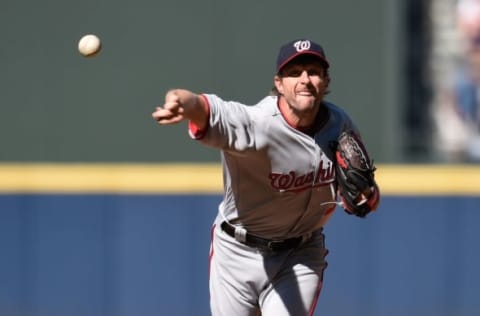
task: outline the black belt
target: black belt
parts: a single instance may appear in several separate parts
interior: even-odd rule
[[[276,252],[276,251],[280,251],[292,249],[297,247],[302,241],[304,237],[299,237],[282,240],[272,240],[266,239],[247,233],[246,233],[244,237],[244,242],[240,241],[248,246]],[[235,227],[225,221],[220,224],[222,229],[230,236],[238,240],[235,235]]]

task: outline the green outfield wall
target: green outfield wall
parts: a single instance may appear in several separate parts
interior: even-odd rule
[[[185,123],[172,127],[157,127],[150,116],[155,106],[162,103],[165,92],[170,88],[183,87],[199,92],[215,93],[225,98],[253,104],[267,94],[272,86],[276,56],[279,46],[293,38],[308,37],[324,45],[331,64],[332,85],[329,99],[346,108],[360,127],[376,161],[388,162],[401,159],[402,131],[401,127],[403,42],[400,27],[403,15],[403,1],[304,0],[299,2],[282,0],[210,1],[177,0],[151,1],[52,0],[48,1],[3,1],[0,11],[0,36],[2,40],[0,51],[0,161],[9,162],[218,162],[218,152],[199,146],[188,138]],[[86,33],[95,33],[103,40],[103,49],[97,57],[85,59],[77,51],[77,41]]]

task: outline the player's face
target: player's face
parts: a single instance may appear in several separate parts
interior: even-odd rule
[[[323,65],[317,60],[313,60],[310,58],[305,60],[295,61],[286,65],[282,70],[279,76],[275,76],[275,85],[280,94],[293,110],[301,112],[311,111],[320,104],[327,90],[329,82],[328,74]]]

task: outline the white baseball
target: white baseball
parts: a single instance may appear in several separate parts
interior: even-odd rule
[[[79,40],[78,45],[78,49],[81,54],[86,57],[90,57],[95,55],[100,51],[101,47],[101,41],[96,35],[90,34],[84,36]]]

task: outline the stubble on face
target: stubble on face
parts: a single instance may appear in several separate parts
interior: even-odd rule
[[[316,116],[327,90],[329,82],[328,75],[322,64],[316,62],[308,63],[297,63],[285,66],[280,75],[275,76],[274,81],[279,94],[279,105],[287,120],[296,126],[306,126],[312,123]]]

